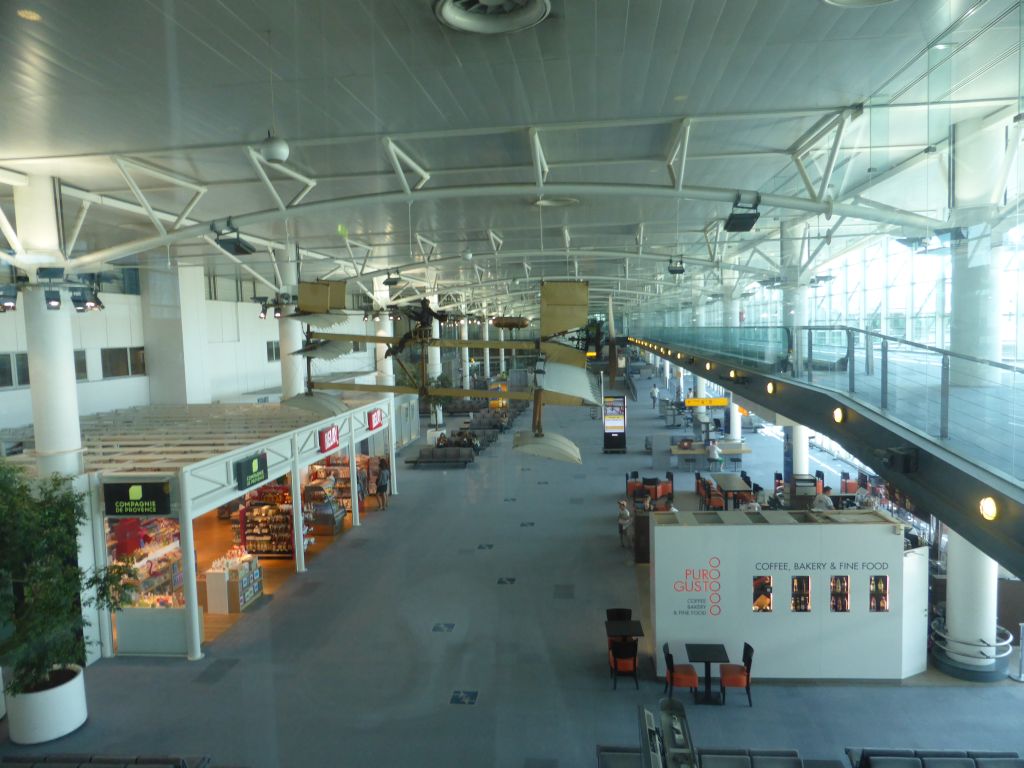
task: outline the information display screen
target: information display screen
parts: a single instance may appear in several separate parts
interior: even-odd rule
[[[613,434],[617,435],[624,434],[626,429],[626,400],[624,396],[605,396],[603,409],[604,417],[604,430],[605,434]]]

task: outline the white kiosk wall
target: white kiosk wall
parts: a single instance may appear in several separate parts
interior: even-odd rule
[[[753,678],[869,679],[899,679],[925,670],[926,615],[921,609],[921,596],[927,600],[927,568],[905,568],[902,529],[879,518],[877,523],[829,523],[681,525],[673,515],[657,515],[652,533],[651,588],[656,656],[659,675],[664,675],[663,643],[668,642],[677,660],[685,660],[684,643],[723,643],[734,663],[739,663],[744,641],[754,646]],[[755,577],[772,576],[773,600],[771,613],[753,611]],[[794,576],[810,577],[810,611],[791,611],[791,590]],[[849,612],[831,610],[831,576],[849,576]],[[888,611],[871,611],[869,586],[872,576],[888,576]],[[903,615],[908,602],[914,605],[914,616]],[[916,648],[900,651],[905,640]],[[916,594],[912,600],[905,599],[908,589]]]

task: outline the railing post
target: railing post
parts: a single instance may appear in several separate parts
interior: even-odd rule
[[[874,361],[874,349],[873,340],[870,335],[865,334],[864,338],[865,352],[865,366],[864,373],[869,376],[873,375]]]
[[[950,362],[949,355],[943,355],[941,366],[940,405],[940,432],[939,437],[948,439],[949,413],[950,373]]]
[[[811,329],[807,329],[807,378],[808,382],[813,382],[813,333]]]
[[[846,332],[847,336],[847,357],[848,379],[848,389],[850,393],[855,393],[855,369],[854,340],[853,331],[848,329]]]
[[[881,342],[880,385],[880,409],[884,411],[888,408],[888,341],[884,339]]]

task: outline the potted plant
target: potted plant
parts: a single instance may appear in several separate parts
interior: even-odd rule
[[[119,565],[85,571],[78,565],[78,531],[85,522],[84,495],[73,490],[71,478],[55,475],[39,480],[29,477],[23,469],[0,459],[0,585],[0,655],[11,741],[24,744],[42,743],[62,736],[82,726],[87,716],[83,671],[85,656],[84,630],[88,623],[82,608],[95,607],[117,610],[130,602],[132,567]]]

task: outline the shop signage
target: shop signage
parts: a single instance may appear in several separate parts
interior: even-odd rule
[[[696,407],[725,407],[729,405],[729,401],[728,398],[685,398],[684,405],[689,408]]]
[[[371,431],[375,430],[383,426],[383,410],[379,408],[371,409],[367,414],[367,419],[368,429]]]
[[[238,490],[244,490],[268,480],[268,462],[266,452],[262,452],[234,463],[234,471]]]
[[[321,453],[325,453],[337,449],[340,445],[340,430],[338,425],[331,425],[330,427],[320,430],[318,434],[319,442],[319,448]]]
[[[103,484],[104,508],[105,514],[109,516],[132,517],[172,517],[170,489],[170,482],[141,482],[139,483],[107,483]]]

